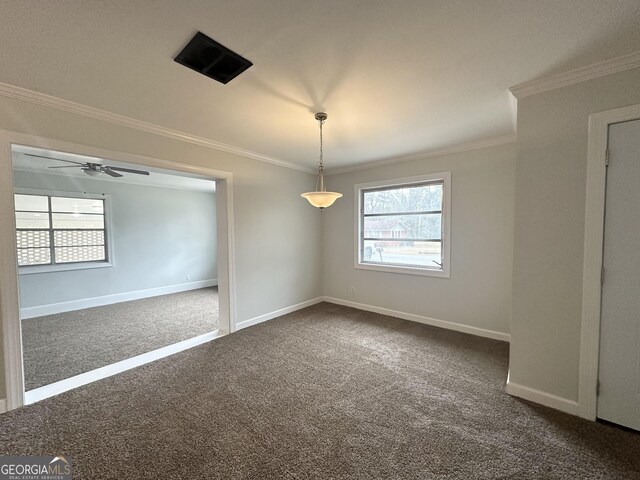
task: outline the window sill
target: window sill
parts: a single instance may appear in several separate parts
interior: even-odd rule
[[[376,271],[399,274],[445,278],[450,278],[450,274],[448,269],[444,270],[425,268],[402,266],[386,265],[370,263],[366,263],[356,262],[355,267],[357,269]]]
[[[44,273],[52,273],[65,271],[69,271],[93,269],[114,267],[113,263],[105,262],[88,262],[84,263],[79,263],[63,264],[49,265],[19,266],[18,271],[19,275],[37,274]]]

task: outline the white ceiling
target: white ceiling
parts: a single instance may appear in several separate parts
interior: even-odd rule
[[[640,50],[640,1],[634,0],[326,0],[319,1],[265,0],[114,0],[106,2],[23,0],[3,3],[0,24],[0,81],[189,133],[265,155],[311,167],[317,163],[318,129],[312,113],[323,110],[329,115],[325,128],[326,164],[330,168],[436,151],[459,144],[510,134],[514,131],[510,98],[507,90],[510,86]],[[197,29],[251,60],[255,65],[227,85],[219,84],[172,61]]]
[[[16,145],[12,149],[13,170],[35,172],[42,174],[87,178],[96,181],[123,183],[168,188],[173,188],[209,192],[215,192],[215,181],[206,179],[196,174],[178,173],[166,170],[104,159]],[[115,178],[105,174],[90,177],[80,168],[60,168],[50,169],[49,167],[68,165],[68,163],[56,161],[56,159],[68,160],[84,163],[88,162],[111,166],[143,170],[150,172],[149,176],[127,173],[123,173],[123,177]],[[35,157],[28,154],[37,155],[40,157]]]

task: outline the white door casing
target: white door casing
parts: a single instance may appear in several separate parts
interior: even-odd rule
[[[640,119],[640,103],[589,115],[586,191],[582,303],[582,313],[580,349],[578,415],[589,420],[596,420],[597,406],[597,390],[600,336],[602,259],[603,248],[606,174],[606,156],[609,125]]]
[[[640,120],[616,124],[609,126],[608,163],[606,181],[604,241],[599,373],[599,388],[597,417],[640,431],[640,189]]]

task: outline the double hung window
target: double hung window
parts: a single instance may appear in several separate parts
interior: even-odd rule
[[[77,197],[72,196],[16,193],[15,198],[15,208],[18,267],[36,267],[69,265],[90,267],[96,263],[109,264],[109,255],[107,238],[106,197],[99,195],[89,197],[85,195]],[[46,271],[47,269],[40,268],[36,271]]]
[[[356,185],[358,229],[356,268],[361,268],[422,275],[449,276],[449,258],[450,172],[370,184]]]

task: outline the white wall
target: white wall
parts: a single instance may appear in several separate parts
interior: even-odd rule
[[[331,297],[428,317],[501,333],[508,333],[511,310],[511,297],[513,210],[515,171],[515,143],[508,144],[391,165],[327,177],[328,188],[343,193],[344,197],[323,212],[324,225],[323,280],[324,295]],[[451,279],[354,269],[354,238],[356,225],[354,219],[354,184],[438,172],[452,171]],[[356,287],[356,296],[350,294],[350,287]]]
[[[516,175],[513,312],[510,357],[510,382],[573,401],[578,401],[579,352],[581,316],[588,119],[589,114],[640,103],[640,69],[634,69],[524,98],[518,102],[518,151]]]
[[[309,205],[299,195],[315,186],[315,175],[270,164],[121,126],[8,97],[0,97],[0,129],[30,134],[117,151],[121,151],[181,163],[233,172],[233,198],[235,235],[236,318],[240,322],[321,296],[321,212]],[[4,367],[0,365],[0,398],[4,397]]]
[[[49,191],[103,193],[110,196],[110,227],[114,267],[55,272],[20,274],[20,308],[26,308],[122,293],[216,279],[216,216],[215,193],[199,191],[138,185],[110,180],[97,180],[90,177],[64,176],[21,171],[14,171],[14,184],[16,188],[27,188]]]

